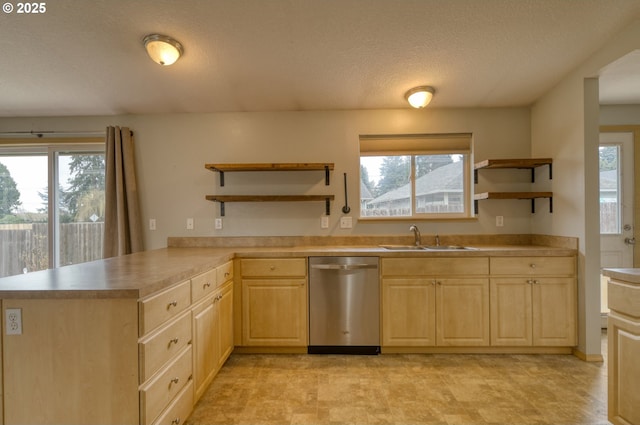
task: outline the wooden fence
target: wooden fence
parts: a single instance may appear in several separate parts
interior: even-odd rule
[[[48,223],[43,223],[30,224],[0,225],[0,277],[14,275],[48,268]],[[61,225],[60,238],[60,265],[67,265],[101,259],[102,253],[104,223],[66,223]]]
[[[612,234],[619,233],[620,231],[618,222],[619,218],[618,214],[618,202],[600,202],[600,233],[608,234]]]

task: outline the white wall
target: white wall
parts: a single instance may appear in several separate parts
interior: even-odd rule
[[[609,41],[585,63],[572,72],[548,93],[536,102],[532,109],[532,156],[550,156],[554,158],[554,178],[552,185],[554,196],[554,212],[552,218],[539,216],[534,217],[532,225],[533,232],[557,235],[579,237],[579,350],[589,356],[600,354],[600,311],[599,255],[598,152],[599,114],[597,77],[600,70],[606,65],[640,47],[640,21],[636,20]]]
[[[599,119],[600,125],[640,125],[640,105],[607,105],[600,107],[600,115]]]
[[[145,232],[146,249],[165,247],[167,236],[244,236],[380,234],[408,234],[409,222],[358,222],[359,159],[358,135],[363,134],[473,132],[476,160],[492,158],[527,157],[530,151],[530,112],[528,108],[506,108],[502,109],[450,109],[357,111],[187,114],[133,116],[0,119],[0,131],[49,130],[81,131],[101,130],[107,125],[129,126],[134,132],[143,218],[146,224],[149,218],[157,219],[157,230]],[[491,201],[481,202],[478,220],[418,222],[423,234],[531,233],[530,204],[525,201]],[[205,200],[206,194],[335,194],[336,200],[331,204],[330,229],[320,229],[320,218],[324,213],[324,203],[227,203],[223,230],[214,230],[214,218],[219,217],[219,205]],[[203,164],[217,162],[335,162],[330,187],[324,186],[324,172],[267,173],[227,173],[225,188],[218,187],[218,175],[205,169]],[[528,173],[524,171],[487,170],[480,177],[477,190],[528,190],[530,186]],[[339,229],[339,220],[344,202],[343,175],[346,171],[348,178],[349,202],[354,223],[354,229]],[[195,230],[184,229],[187,217],[195,218]],[[504,215],[504,227],[495,227],[495,215]]]

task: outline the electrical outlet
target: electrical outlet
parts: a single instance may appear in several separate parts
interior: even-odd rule
[[[21,309],[17,308],[7,308],[6,311],[6,335],[22,335],[22,322]]]
[[[340,227],[344,229],[348,228],[352,228],[352,217],[348,216],[344,216],[346,217],[341,217],[340,222]]]
[[[192,218],[187,218],[186,225],[186,229],[189,230],[193,230],[194,228],[194,219]]]
[[[322,216],[321,219],[321,228],[323,229],[327,229],[329,226],[329,217],[327,216]]]
[[[156,219],[152,218],[153,219],[149,219],[149,230],[156,230]]]
[[[219,230],[223,228],[223,223],[222,218],[216,218],[214,224],[214,228],[217,230]]]
[[[503,216],[496,216],[496,227],[503,227],[504,225],[504,220]]]

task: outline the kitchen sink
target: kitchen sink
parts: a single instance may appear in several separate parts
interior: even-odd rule
[[[408,250],[412,251],[419,250],[444,251],[474,250],[477,248],[455,245],[379,245],[383,248],[389,250]]]
[[[454,245],[430,245],[428,246],[422,246],[423,249],[428,250],[446,251],[451,250],[475,250],[476,248]]]
[[[423,250],[426,248],[422,246],[412,245],[380,245],[380,247],[381,247],[388,250]]]

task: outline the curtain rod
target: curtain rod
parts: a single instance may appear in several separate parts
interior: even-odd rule
[[[103,131],[32,131],[14,131],[0,132],[0,137],[14,137],[21,138],[34,137],[38,138],[47,137],[67,137],[71,136],[76,137],[81,137],[83,136],[88,137],[105,136],[107,132]]]

